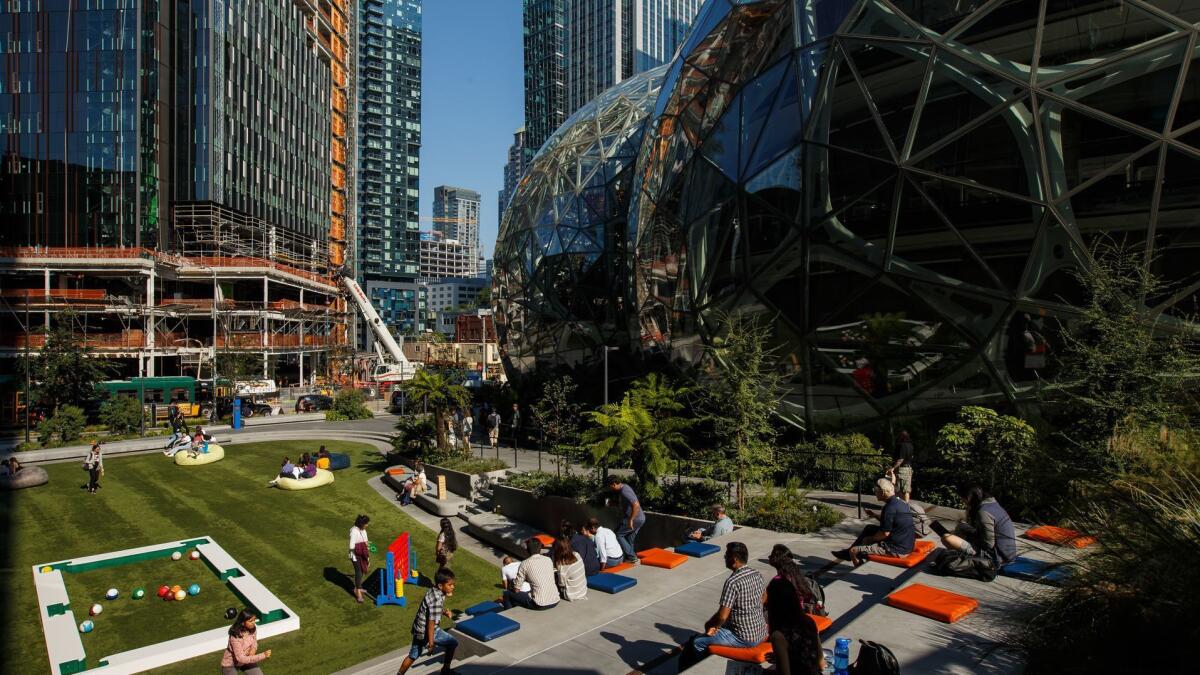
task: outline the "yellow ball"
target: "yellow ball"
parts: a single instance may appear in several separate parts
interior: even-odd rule
[[[49,573],[53,571],[53,568],[49,566],[43,566],[40,571],[43,573]]]

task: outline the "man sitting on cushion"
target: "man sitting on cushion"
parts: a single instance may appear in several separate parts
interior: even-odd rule
[[[876,481],[875,490],[876,499],[885,502],[881,512],[867,510],[868,515],[879,519],[880,525],[868,525],[862,532],[850,548],[831,552],[833,556],[841,560],[852,562],[856,566],[866,563],[868,555],[903,556],[913,551],[915,540],[915,532],[912,514],[907,504],[896,495],[893,483],[884,477]]]
[[[763,609],[763,602],[766,585],[761,573],[747,565],[748,557],[747,547],[742,542],[732,542],[726,545],[725,564],[732,572],[724,583],[717,612],[705,624],[705,634],[693,636],[683,648],[678,664],[680,673],[707,656],[710,644],[737,647],[753,647],[765,641],[768,635]]]
[[[621,564],[623,557],[623,552],[620,547],[614,532],[610,529],[600,525],[599,520],[594,517],[589,519],[587,529],[595,544],[601,570]]]

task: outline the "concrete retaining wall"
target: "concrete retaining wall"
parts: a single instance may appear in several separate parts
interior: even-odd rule
[[[588,504],[579,504],[570,499],[554,496],[536,499],[530,491],[498,484],[493,486],[493,503],[506,518],[530,525],[548,534],[557,534],[561,520],[567,519],[575,526],[593,517],[598,518],[602,525],[616,530],[621,520],[620,510],[615,507],[601,507]],[[688,530],[710,525],[711,521],[647,511],[645,524],[637,537],[637,548],[669,547],[681,543],[683,533]]]

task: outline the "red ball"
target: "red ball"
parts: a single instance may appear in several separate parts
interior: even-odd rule
[[[157,595],[160,597],[164,597],[168,595],[171,591],[170,587],[163,585],[158,590]]]

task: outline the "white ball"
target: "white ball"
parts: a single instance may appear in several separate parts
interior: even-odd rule
[[[102,613],[103,609],[101,605],[98,603],[92,605],[90,609],[90,614],[94,616]]]
[[[174,551],[171,556],[172,560],[173,560],[177,561],[181,559],[182,555],[179,551]]]
[[[109,588],[106,593],[106,598],[109,600],[113,600],[117,598],[119,594],[118,590],[115,588]]]
[[[197,550],[193,550],[189,555],[189,556],[191,560],[195,560],[199,559],[200,555],[200,554]]]
[[[181,601],[187,598],[187,592],[181,589],[181,590],[175,592],[174,596],[177,601]]]

